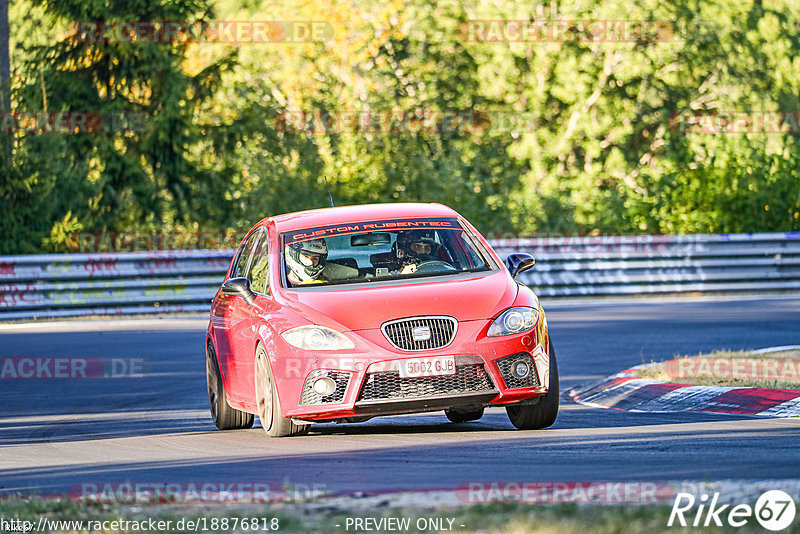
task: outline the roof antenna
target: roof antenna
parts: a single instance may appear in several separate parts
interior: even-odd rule
[[[331,194],[329,184],[327,178],[327,176],[324,176],[328,193],[329,194],[330,204],[332,208],[335,207]]]

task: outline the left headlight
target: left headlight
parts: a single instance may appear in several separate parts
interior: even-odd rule
[[[336,350],[353,349],[355,346],[353,342],[341,333],[326,327],[315,325],[307,325],[293,328],[282,333],[281,335],[285,341],[295,347],[306,350]]]
[[[522,333],[535,327],[539,316],[538,310],[526,307],[514,307],[503,312],[490,326],[486,335],[491,337],[509,335]]]

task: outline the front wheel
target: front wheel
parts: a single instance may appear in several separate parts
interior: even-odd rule
[[[256,352],[255,363],[255,391],[258,414],[263,428],[269,437],[283,437],[306,434],[310,430],[310,425],[297,425],[289,418],[283,417],[275,383],[267,355],[263,347],[259,344]]]
[[[207,389],[212,420],[218,429],[223,430],[244,429],[251,428],[254,423],[254,415],[233,408],[228,404],[216,355],[212,343],[208,340],[207,347],[206,369],[207,373]]]
[[[559,381],[556,356],[551,340],[549,346],[549,390],[536,404],[525,404],[506,407],[507,413],[511,422],[517,429],[526,430],[547,428],[553,424],[557,417],[559,406]]]

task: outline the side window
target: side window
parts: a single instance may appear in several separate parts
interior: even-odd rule
[[[254,231],[247,239],[241,248],[235,265],[231,275],[232,278],[240,277],[244,277],[247,271],[248,263],[251,257],[257,238],[261,235],[261,231]]]
[[[253,259],[248,276],[251,282],[251,289],[258,293],[269,294],[268,271],[268,237],[265,231],[262,230],[263,238],[258,241],[258,244],[253,254]]]

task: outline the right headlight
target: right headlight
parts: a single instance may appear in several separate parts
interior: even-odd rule
[[[281,335],[286,342],[298,348],[306,350],[334,350],[353,349],[355,346],[353,342],[344,335],[329,328],[317,325],[306,325],[291,329],[281,334]]]
[[[487,336],[493,337],[517,334],[530,330],[535,327],[538,320],[539,314],[537,309],[525,307],[514,307],[505,311],[498,317],[493,322],[488,329]]]

